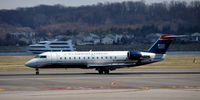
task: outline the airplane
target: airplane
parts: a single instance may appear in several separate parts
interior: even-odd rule
[[[130,67],[134,67],[138,66],[152,63],[156,62],[161,61],[165,58],[166,54],[165,54],[173,39],[177,37],[176,35],[166,34],[162,35],[161,35],[159,39],[146,51],[145,52],[141,51],[90,51],[83,51],[63,52],[45,52],[36,56],[32,59],[25,63],[25,66],[32,67],[30,68],[35,68],[36,72],[36,75],[39,75],[39,69],[42,68],[74,68],[91,69],[95,69],[97,70],[99,74],[109,74],[109,71],[111,71],[115,70],[119,68]]]

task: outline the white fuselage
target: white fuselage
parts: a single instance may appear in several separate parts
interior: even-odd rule
[[[165,58],[165,54],[168,48],[172,41],[177,36],[168,34],[163,34],[165,35],[161,35],[159,39],[155,42],[147,52],[131,51],[98,51],[78,52],[47,52],[40,54],[26,63],[25,65],[36,69],[36,75],[40,74],[39,73],[39,68],[97,68],[95,69],[99,71],[99,74],[109,74],[109,71],[116,70],[114,69],[125,67],[132,67],[151,63],[160,61],[164,59]]]
[[[92,68],[107,67],[115,69],[117,68],[126,67],[133,67],[133,66],[145,64],[159,61],[164,59],[165,55],[166,54],[158,54],[146,52],[139,52],[141,55],[142,56],[138,59],[129,59],[128,53],[130,52],[128,51],[90,51],[88,52],[46,52],[41,54],[27,62],[25,65],[30,67],[37,68]]]

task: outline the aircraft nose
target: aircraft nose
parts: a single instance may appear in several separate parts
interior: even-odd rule
[[[26,61],[25,66],[31,67],[35,67],[35,63],[31,60],[27,62]]]

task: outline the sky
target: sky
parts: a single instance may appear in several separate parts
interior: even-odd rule
[[[83,5],[90,5],[99,3],[114,2],[132,1],[142,1],[140,0],[0,0],[0,9],[15,9],[21,7],[31,7],[43,4],[47,5],[51,5],[62,4],[60,5],[75,7]],[[169,2],[173,0],[142,0],[149,4],[157,2],[162,2],[166,1]],[[175,0],[178,1],[184,1],[188,2],[193,1],[195,0]]]

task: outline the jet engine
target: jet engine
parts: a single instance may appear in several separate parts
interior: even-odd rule
[[[129,51],[127,55],[128,57],[128,59],[133,60],[139,60],[142,56],[140,52],[134,51]]]

